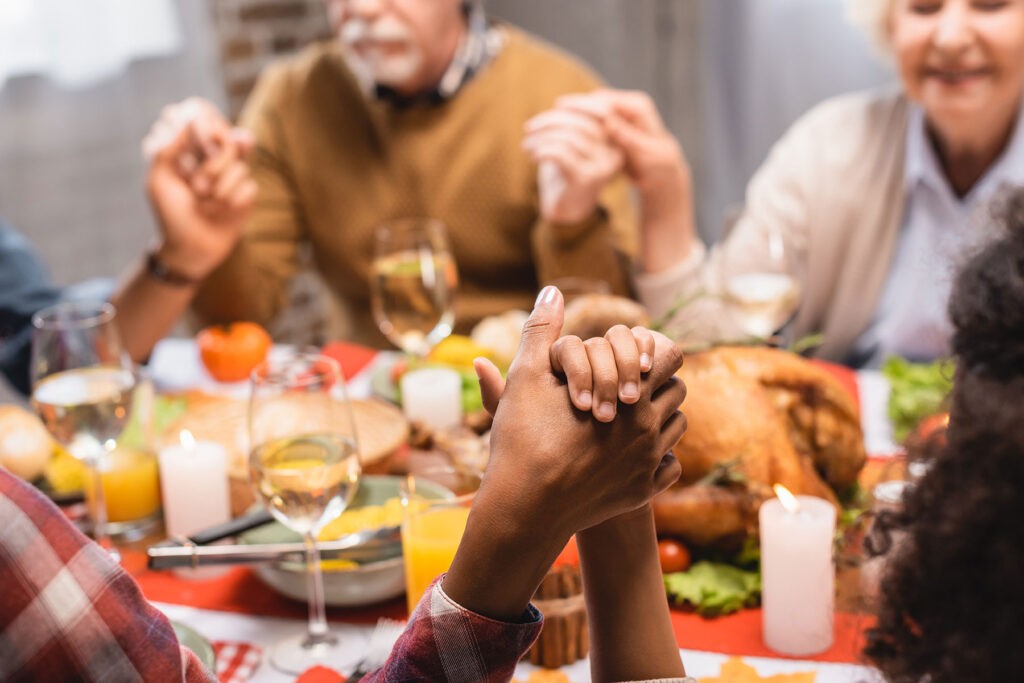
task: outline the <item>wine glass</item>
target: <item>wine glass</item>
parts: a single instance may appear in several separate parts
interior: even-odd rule
[[[285,673],[300,674],[315,664],[329,662],[335,667],[344,668],[356,662],[345,660],[337,636],[331,633],[326,622],[324,593],[317,536],[324,525],[341,514],[355,494],[361,471],[355,425],[339,364],[333,359],[311,353],[292,352],[266,360],[252,371],[249,409],[250,473],[257,495],[275,519],[302,535],[306,550],[309,621],[307,634],[284,639],[271,652],[271,663]]]
[[[801,267],[794,250],[780,230],[770,228],[761,230],[755,235],[744,235],[742,241],[727,239],[723,246],[719,271],[721,292],[729,315],[744,334],[770,343],[777,341],[777,335],[795,314],[800,300]]]
[[[429,219],[402,219],[384,225],[376,230],[374,260],[372,266],[371,305],[374,318],[381,331],[394,344],[409,354],[424,356],[440,341],[451,334],[454,321],[454,301],[458,280],[456,266],[450,251],[444,226],[440,221]]]
[[[92,477],[92,498],[93,538],[119,562],[120,557],[109,541],[107,525],[107,507],[102,482],[102,472],[108,455],[114,448],[129,419],[135,384],[132,362],[123,347],[115,319],[115,308],[107,302],[66,302],[41,310],[33,316],[34,330],[32,344],[31,365],[33,385],[32,404],[53,437],[86,466]]]

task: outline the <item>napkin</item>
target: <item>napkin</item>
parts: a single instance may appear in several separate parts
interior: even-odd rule
[[[321,353],[338,361],[341,366],[344,378],[348,380],[356,375],[373,361],[378,352],[374,349],[346,342],[335,341],[328,343],[321,348]]]
[[[220,683],[243,683],[251,677],[262,661],[262,648],[243,642],[215,641],[211,643],[216,659],[216,674]]]

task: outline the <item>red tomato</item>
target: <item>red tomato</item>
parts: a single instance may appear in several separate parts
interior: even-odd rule
[[[690,567],[690,555],[686,547],[677,541],[669,539],[665,539],[658,542],[659,559],[662,571],[664,574],[685,571]]]
[[[918,426],[916,431],[922,441],[927,441],[935,437],[941,445],[945,445],[946,441],[946,430],[947,432],[950,417],[948,413],[944,413],[931,416],[923,420]]]
[[[246,380],[253,369],[264,360],[271,345],[271,340],[267,332],[254,322],[238,322],[225,326],[212,326],[201,331],[197,337],[201,360],[213,378],[222,382],[232,382]]]
[[[401,378],[409,369],[409,361],[405,358],[399,358],[392,366],[390,372],[390,378],[393,385],[397,386],[400,382]]]

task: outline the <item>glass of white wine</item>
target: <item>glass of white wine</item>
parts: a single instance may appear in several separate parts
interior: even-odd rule
[[[315,664],[327,663],[340,669],[356,663],[353,658],[346,658],[336,635],[330,632],[326,621],[324,592],[317,535],[324,525],[341,514],[355,495],[361,472],[354,419],[339,365],[334,359],[312,353],[291,352],[284,355],[277,355],[257,366],[252,373],[249,411],[250,473],[258,497],[276,519],[302,536],[306,547],[307,591],[309,622],[308,633],[283,640],[271,651],[271,662],[278,670],[292,674],[301,674]]]
[[[720,286],[725,305],[733,321],[746,335],[773,344],[778,342],[778,335],[796,312],[800,299],[800,265],[792,247],[780,231],[767,229],[754,238],[744,237],[742,243],[731,244],[726,240],[722,250],[720,270]]]
[[[379,328],[390,341],[409,354],[424,356],[440,341],[451,334],[454,321],[454,303],[458,280],[456,265],[451,253],[444,226],[440,221],[429,219],[402,219],[384,225],[376,230],[374,260],[372,266],[371,305],[374,318]]]
[[[114,448],[130,417],[135,381],[132,363],[123,346],[116,323],[116,311],[111,304],[104,302],[66,302],[42,310],[35,314],[31,364],[33,381],[32,404],[53,437],[90,470],[94,493],[91,508],[94,539],[116,559],[120,556],[110,543],[107,528],[107,508],[102,482],[102,473],[105,461]]]

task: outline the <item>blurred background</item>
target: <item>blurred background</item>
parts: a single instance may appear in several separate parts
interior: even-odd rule
[[[163,106],[191,95],[203,96],[237,114],[264,64],[329,34],[322,0],[1,0],[0,5],[0,215],[34,241],[59,284],[116,275],[140,254],[154,233],[142,190],[144,167],[138,145]],[[706,241],[715,239],[728,208],[740,202],[747,179],[785,128],[811,105],[833,94],[887,82],[892,77],[861,35],[844,21],[845,0],[487,0],[488,10],[576,54],[617,87],[642,89],[652,94],[670,128],[682,142],[695,175],[699,228]]]

